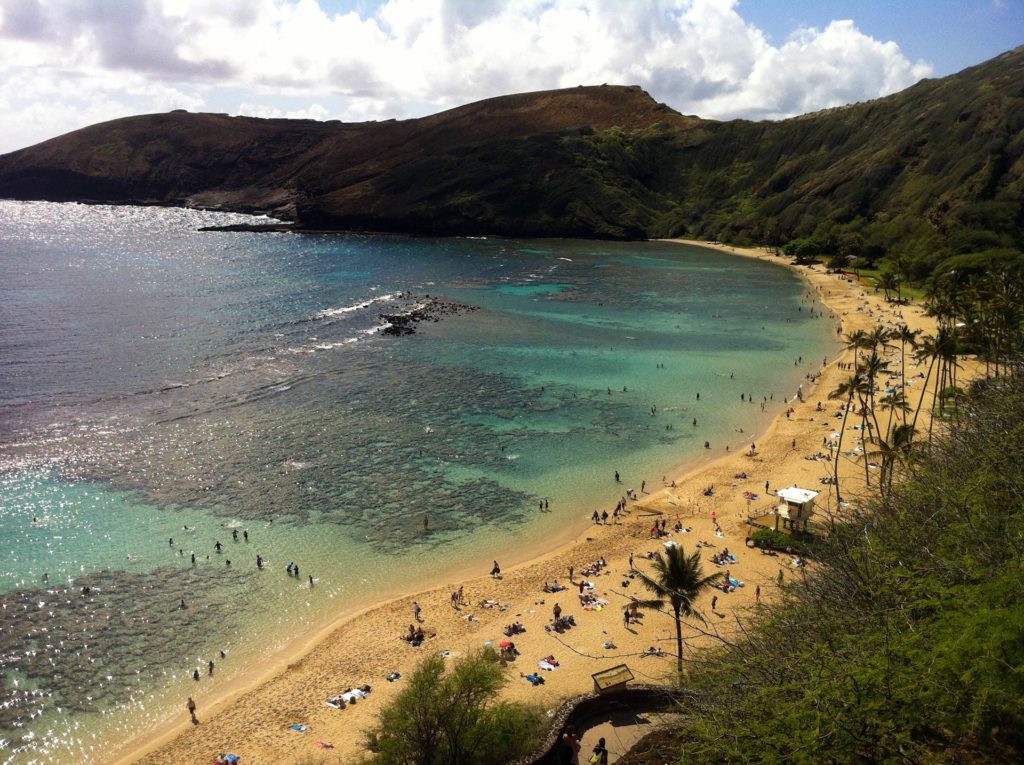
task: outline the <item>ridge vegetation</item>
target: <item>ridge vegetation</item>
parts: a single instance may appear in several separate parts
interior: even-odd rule
[[[622,762],[631,765],[673,762],[846,763],[1019,763],[1024,752],[1024,606],[1018,596],[1024,583],[1021,553],[1024,519],[1021,508],[1024,419],[1024,381],[1017,366],[1009,376],[985,379],[958,403],[958,416],[948,419],[943,436],[901,463],[902,480],[852,510],[815,548],[816,572],[788,585],[781,603],[761,608],[762,616],[739,643],[697,655],[679,692],[682,723],[642,741]]]
[[[920,281],[951,256],[971,256],[973,264],[1019,258],[1024,242],[1024,46],[947,78],[924,81],[886,98],[775,122],[713,121],[680,115],[634,86],[583,87],[493,98],[416,120],[357,123],[274,120],[179,112],[127,118],[93,126],[0,157],[0,197],[186,205],[278,215],[305,229],[370,230],[439,235],[563,236],[632,239],[680,236],[781,247],[797,257],[825,257],[871,269],[881,264],[901,281]]]

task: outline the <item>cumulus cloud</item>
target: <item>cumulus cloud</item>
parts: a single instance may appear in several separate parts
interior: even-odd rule
[[[504,93],[601,83],[638,84],[679,111],[714,118],[778,118],[896,92],[932,72],[927,64],[909,61],[896,43],[864,35],[852,20],[835,20],[823,29],[798,28],[781,45],[773,46],[761,31],[744,20],[736,0],[524,0],[387,0],[366,13],[329,13],[315,0],[6,0],[0,6],[0,152],[103,119],[166,108],[208,109],[264,116],[365,119],[413,116]]]

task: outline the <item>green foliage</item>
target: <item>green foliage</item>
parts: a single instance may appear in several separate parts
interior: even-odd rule
[[[720,571],[705,576],[702,565],[700,549],[687,556],[681,546],[675,545],[655,555],[652,561],[652,571],[649,573],[636,569],[640,585],[653,595],[651,599],[637,601],[640,606],[646,608],[661,608],[667,603],[671,609],[676,623],[677,659],[678,670],[682,672],[683,652],[683,640],[681,630],[681,617],[700,616],[693,606],[697,597],[723,575]]]
[[[790,552],[800,555],[806,555],[810,553],[809,535],[792,535],[772,529],[762,529],[755,531],[750,537],[757,548]]]
[[[437,655],[427,657],[408,679],[407,684],[394,700],[380,712],[377,725],[367,732],[367,747],[372,754],[366,762],[379,765],[499,765],[527,754],[538,742],[544,724],[541,712],[525,705],[498,701],[497,697],[507,678],[496,654],[489,649],[457,660],[447,672],[444,658]]]
[[[687,720],[671,736],[679,763],[971,763],[1020,762],[1024,753],[1024,567],[1021,550],[1024,534],[1024,472],[1024,379],[1014,373],[976,386],[963,400],[964,417],[943,425],[945,436],[927,453],[918,453],[902,481],[880,498],[857,506],[816,545],[816,572],[789,585],[781,603],[762,608],[763,618],[738,645],[708,655],[682,688]]]

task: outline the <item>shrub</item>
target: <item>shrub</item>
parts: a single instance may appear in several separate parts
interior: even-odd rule
[[[807,554],[809,550],[808,535],[792,536],[786,533],[772,529],[758,529],[750,537],[757,548],[790,552],[801,555]]]
[[[426,658],[410,676],[407,685],[390,704],[381,710],[376,726],[367,732],[367,747],[372,753],[367,762],[377,765],[497,765],[516,759],[530,752],[539,740],[544,718],[540,710],[523,704],[497,701],[497,697],[508,678],[493,650],[484,650],[456,661],[446,673],[445,659],[436,654]]]

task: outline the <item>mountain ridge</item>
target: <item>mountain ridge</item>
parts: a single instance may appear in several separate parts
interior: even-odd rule
[[[350,123],[251,118],[177,112],[131,117],[91,126],[0,157],[0,197],[171,204],[279,215],[304,228],[432,234],[542,235],[630,239],[684,235],[742,242],[810,239],[833,251],[899,251],[913,262],[936,259],[925,251],[959,252],[1024,245],[1024,46],[947,77],[920,81],[906,90],[877,99],[771,122],[717,121],[681,115],[635,86],[590,86],[495,97],[413,120]]]

